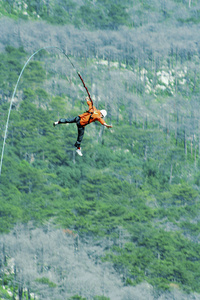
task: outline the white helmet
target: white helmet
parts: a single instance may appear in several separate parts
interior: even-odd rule
[[[100,110],[100,111],[104,118],[106,117],[107,113],[107,111],[105,110]]]

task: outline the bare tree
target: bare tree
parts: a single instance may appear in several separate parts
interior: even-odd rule
[[[124,286],[123,280],[116,272],[110,263],[102,263],[101,258],[105,249],[110,247],[116,242],[122,249],[127,240],[129,240],[129,235],[121,228],[116,229],[119,237],[116,241],[109,239],[103,239],[95,242],[91,237],[83,238],[79,243],[78,251],[74,251],[74,239],[75,231],[69,229],[73,234],[67,234],[61,230],[53,228],[49,225],[42,228],[35,229],[30,223],[28,226],[17,225],[11,233],[0,237],[0,244],[4,246],[4,254],[1,259],[5,256],[9,257],[8,264],[10,267],[9,272],[14,272],[14,278],[13,286],[16,282],[18,286],[18,291],[13,290],[13,299],[18,293],[18,298],[23,300],[26,295],[30,300],[30,294],[34,292],[35,298],[46,299],[65,299],[78,294],[89,299],[93,299],[96,295],[108,297],[112,300],[130,300],[130,295],[136,299],[144,300],[147,299],[154,300],[154,288],[146,283],[144,283],[135,287],[131,286]],[[174,291],[167,295],[168,299],[172,299],[178,291]],[[185,295],[179,292],[179,298],[186,300]],[[194,296],[192,294],[187,296],[189,300]],[[126,278],[125,269],[123,273]]]

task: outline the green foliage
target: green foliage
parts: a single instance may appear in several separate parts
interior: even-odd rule
[[[117,29],[120,25],[124,25],[128,24],[129,15],[128,14],[126,11],[126,7],[122,5],[113,3],[114,4],[111,4],[108,14],[109,20],[110,18],[110,25],[111,29]]]
[[[8,46],[5,48],[6,52],[5,54],[1,53],[0,56],[0,94],[3,96],[0,98],[0,102],[2,97],[3,102],[7,97],[11,97],[13,91],[13,87],[16,83],[19,75],[21,71],[22,67],[21,62],[20,64],[21,59],[25,57],[25,52],[22,47],[18,49],[16,49],[11,46]]]
[[[154,286],[156,286],[161,289],[165,288],[169,288],[169,282],[175,282],[178,284],[188,286],[195,282],[194,273],[196,272],[198,263],[195,258],[199,250],[199,246],[194,244],[191,249],[190,242],[185,239],[180,235],[176,233],[169,233],[161,230],[158,232],[152,228],[143,227],[142,232],[134,230],[134,243],[126,243],[123,248],[114,247],[114,252],[109,254],[105,259],[111,258],[117,269],[124,267],[130,270],[129,275],[131,279],[129,278],[126,283],[136,284],[144,280],[149,281]]]
[[[85,27],[91,29],[117,29],[121,26],[136,27],[149,23],[149,19],[154,22],[158,18],[158,24],[161,22],[174,22],[174,20],[181,24],[187,23],[192,24],[198,24],[200,20],[200,14],[197,0],[192,0],[190,4],[190,9],[188,9],[188,1],[176,0],[171,1],[170,5],[166,5],[163,1],[160,5],[156,5],[154,1],[141,0],[131,1],[126,0],[122,2],[113,0],[101,0],[93,1],[87,0],[83,1],[61,0],[50,0],[46,1],[34,0],[25,0],[22,2],[12,1],[0,1],[0,10],[2,15],[11,17],[15,19],[20,18],[26,20],[30,19],[35,20],[41,19],[54,24],[64,25],[65,24],[72,24],[79,28]],[[184,13],[180,14],[176,13],[179,10]]]
[[[35,19],[39,15],[42,19],[46,20],[51,23],[56,24],[62,25],[71,23],[78,27],[83,26],[90,28],[111,29],[117,29],[121,25],[128,25],[130,21],[130,17],[128,11],[128,1],[124,1],[123,6],[118,0],[117,4],[114,0],[108,1],[103,1],[99,0],[94,2],[88,1],[84,1],[84,4],[79,4],[74,1],[63,0],[55,1],[54,4],[52,0],[45,2],[41,3],[35,0],[31,1],[26,1],[27,7],[24,6],[10,5],[6,1],[5,4],[1,4],[2,8],[2,13],[13,17],[17,16],[24,19],[32,18]],[[26,11],[26,15],[22,14]]]
[[[11,300],[12,298],[5,289],[2,288],[4,287],[0,287],[0,295],[1,299],[10,299]]]
[[[31,61],[26,68],[24,73],[23,76],[24,85],[27,86],[29,86],[30,83],[34,84],[38,86],[38,84],[43,82],[45,80],[46,76],[45,70],[43,69],[42,64],[41,62],[37,61]]]
[[[199,292],[199,269],[200,253],[199,244],[192,242],[198,238],[200,227],[198,215],[200,207],[198,170],[194,168],[194,159],[185,155],[184,145],[176,141],[173,135],[166,137],[166,133],[152,123],[141,124],[137,122],[129,125],[113,119],[113,130],[103,132],[103,143],[97,142],[90,134],[92,128],[94,137],[99,135],[99,127],[90,125],[83,141],[84,157],[77,157],[73,146],[78,132],[74,123],[53,128],[52,123],[60,116],[65,117],[65,112],[70,100],[67,96],[50,95],[43,85],[47,77],[43,64],[34,60],[25,71],[18,92],[21,96],[16,106],[12,108],[0,184],[0,229],[2,233],[7,232],[18,222],[26,223],[31,220],[36,226],[50,220],[64,228],[71,228],[81,236],[86,234],[114,241],[102,259],[113,262],[116,270],[125,275],[124,281],[125,285],[135,285],[145,280],[159,289],[169,289],[171,284],[175,284],[184,289]],[[22,49],[7,47],[2,59],[1,76],[7,79],[0,84],[7,94],[11,93],[16,80],[14,73],[19,73],[26,55]],[[0,108],[2,116],[8,109],[6,96]],[[54,287],[52,283],[43,278],[38,282]],[[125,120],[126,110],[121,106],[122,113]],[[81,110],[75,105],[73,112],[76,113]],[[6,84],[10,79],[10,87]],[[188,233],[192,239],[187,239]]]
[[[171,188],[171,196],[173,200],[171,200],[177,204],[186,205],[186,204],[190,205],[194,204],[198,196],[198,192],[192,188],[192,187],[185,183],[184,184],[178,185],[173,185]]]
[[[70,297],[69,300],[86,300],[86,298],[84,297],[78,296],[80,295],[77,295]]]
[[[48,278],[44,277],[36,279],[36,283],[37,282],[41,284],[47,285],[51,288],[55,288],[57,285],[49,280]]]

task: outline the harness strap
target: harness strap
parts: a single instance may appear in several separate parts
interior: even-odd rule
[[[89,123],[92,118],[93,112],[88,111],[86,112],[90,113],[90,118],[89,116],[88,125]]]
[[[88,121],[88,125],[89,124],[91,119],[93,119],[91,114],[90,117]]]
[[[86,112],[90,113],[90,118],[89,116],[88,124],[89,124],[91,119],[94,119],[92,118],[93,112],[89,111]]]

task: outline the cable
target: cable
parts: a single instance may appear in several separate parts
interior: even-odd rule
[[[77,70],[75,66],[69,57],[64,51],[64,50],[56,46],[46,46],[48,47],[43,47],[39,49],[30,56],[24,65],[19,76],[13,92],[10,104],[8,115],[7,119],[6,126],[3,143],[1,158],[0,165],[0,176],[1,176],[3,160],[5,145],[6,140],[7,136],[8,126],[12,105],[19,82],[24,71],[24,70],[29,62],[36,54],[42,50],[51,49],[57,49],[61,51],[69,61],[79,77],[83,84],[84,88],[85,88],[90,100],[91,100],[93,106],[93,102],[92,100],[89,92],[80,74]]]

